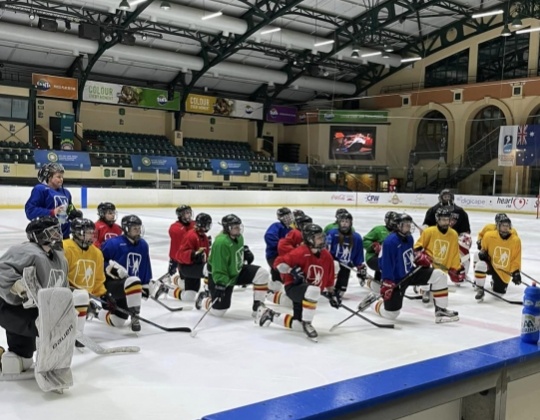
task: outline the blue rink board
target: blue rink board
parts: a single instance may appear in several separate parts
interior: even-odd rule
[[[358,377],[260,402],[205,416],[202,420],[242,420],[253,419],[262,420],[329,419],[342,415],[354,413],[367,408],[371,408],[379,404],[466,379],[484,373],[496,370],[540,357],[540,351],[537,345],[523,343],[519,337],[498,342],[403,366]]]

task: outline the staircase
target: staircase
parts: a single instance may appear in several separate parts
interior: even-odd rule
[[[447,165],[441,164],[436,165],[423,174],[423,176],[415,180],[415,185],[418,192],[430,193],[437,192],[444,188],[456,188],[458,183],[462,181],[486,164],[498,156],[499,127],[497,128],[472,145],[461,155]]]

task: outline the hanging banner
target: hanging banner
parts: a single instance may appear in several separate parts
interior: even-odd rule
[[[248,161],[230,160],[210,159],[213,175],[241,175],[246,176],[250,175],[251,171],[250,165]]]
[[[540,125],[522,125],[517,128],[516,154],[515,161],[517,166],[537,166],[540,155],[540,141],[537,140],[537,136],[540,135]]]
[[[515,154],[514,154],[518,132],[518,126],[501,126],[500,128],[498,148],[498,165],[502,167],[509,166],[514,166]]]
[[[270,122],[288,124],[296,124],[297,118],[297,109],[293,107],[275,105],[271,107],[266,116],[266,121]]]
[[[275,170],[278,178],[296,178],[307,179],[309,178],[308,165],[306,164],[289,163],[285,163],[275,162]]]
[[[61,163],[66,170],[91,171],[91,166],[89,153],[85,152],[65,151],[61,151],[41,150],[35,149],[34,154],[35,166],[37,170],[43,165],[47,163]]]
[[[318,111],[316,110],[306,110],[302,111],[298,111],[297,113],[297,117],[296,122],[298,124],[313,124],[318,123]]]
[[[174,92],[174,99],[169,102],[167,91],[126,85],[122,85],[91,81],[87,81],[83,93],[83,101],[111,104],[118,104],[135,107],[173,111],[178,111],[180,108],[180,96],[178,92]]]
[[[74,136],[75,116],[74,114],[70,114],[60,113],[60,146],[61,150],[74,150]]]
[[[161,173],[170,173],[171,168],[173,172],[177,172],[178,169],[176,157],[159,156],[131,155],[132,170],[135,172],[154,172],[157,170]]]
[[[230,99],[222,97],[215,97],[200,95],[190,94],[187,99],[186,106],[186,111],[189,113],[193,113],[213,115],[225,117],[229,117],[250,119],[263,120],[263,107],[260,103],[237,100]]]
[[[318,115],[318,121],[322,123],[326,122],[337,123],[366,124],[387,123],[388,115],[388,111],[362,111],[340,110],[319,110]]]
[[[74,100],[78,100],[78,80],[74,78],[61,77],[49,75],[38,74],[32,73],[32,84],[36,87],[38,96]]]

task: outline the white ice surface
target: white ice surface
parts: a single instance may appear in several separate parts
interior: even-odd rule
[[[521,307],[503,302],[487,295],[485,303],[477,304],[470,284],[465,284],[450,295],[450,308],[459,311],[461,320],[456,323],[434,324],[433,307],[426,307],[419,301],[405,300],[399,320],[400,330],[378,329],[358,318],[352,319],[330,334],[328,328],[348,316],[348,312],[331,308],[326,301],[320,301],[314,323],[320,336],[316,344],[304,338],[303,334],[286,330],[274,325],[265,329],[255,325],[251,317],[252,289],[234,292],[231,308],[223,318],[205,317],[195,339],[186,333],[167,333],[143,323],[138,337],[127,328],[115,329],[96,320],[88,323],[85,332],[103,346],[137,345],[142,348],[140,354],[97,356],[87,349],[82,353],[76,351],[73,362],[74,386],[62,395],[41,393],[34,381],[0,382],[0,411],[2,420],[25,419],[56,420],[60,418],[133,420],[138,419],[197,419],[207,414],[330,383],[446,354],[515,336],[520,332]],[[145,226],[145,239],[149,242],[155,279],[166,272],[169,246],[168,227],[175,219],[174,209],[124,209],[120,209],[119,219],[126,214],[135,213],[141,217]],[[246,242],[255,254],[255,263],[265,266],[263,233],[275,219],[275,210],[270,208],[194,208],[195,212],[207,211],[214,218],[213,237],[219,232],[218,221],[227,213],[235,213],[243,219]],[[523,271],[534,278],[540,279],[536,247],[540,238],[539,222],[532,216],[509,215],[522,240],[523,254]],[[24,229],[27,223],[22,210],[0,210],[0,251],[25,240]],[[204,312],[195,311],[171,313],[152,301],[143,303],[142,316],[167,326],[194,326]],[[382,222],[387,209],[351,209],[356,230],[363,234]],[[354,307],[369,291],[360,287],[352,275],[344,304]],[[323,226],[333,220],[334,208],[303,208],[315,221]],[[470,217],[474,240],[483,225],[493,221],[494,213],[471,212]],[[524,287],[510,284],[506,298],[521,301]],[[409,211],[420,225],[423,219],[424,210]],[[5,333],[0,328],[0,345],[6,346]],[[367,315],[380,322],[385,321],[368,310]],[[95,208],[84,212],[94,220]],[[169,297],[165,303],[175,305],[175,301]]]

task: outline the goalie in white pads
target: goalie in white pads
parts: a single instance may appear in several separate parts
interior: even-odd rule
[[[394,320],[398,317],[402,306],[406,288],[410,285],[420,285],[429,287],[435,303],[435,322],[439,323],[459,320],[457,312],[447,309],[448,299],[448,292],[446,275],[440,270],[431,268],[431,258],[423,251],[413,253],[413,239],[411,233],[412,218],[406,214],[400,214],[396,219],[396,230],[384,240],[379,260],[383,280],[381,284],[380,296],[373,293],[369,295],[359,304],[358,309],[362,311],[366,309],[372,304],[376,313],[385,318]]]
[[[29,242],[10,247],[0,258],[0,324],[6,331],[8,350],[2,357],[2,379],[18,379],[33,366],[33,353],[38,349],[36,368],[36,378],[40,387],[45,391],[60,390],[72,385],[70,366],[76,332],[75,327],[76,319],[70,292],[66,287],[67,263],[62,250],[62,234],[58,220],[54,217],[47,216],[34,219],[27,225],[26,232]],[[43,302],[37,302],[38,296],[42,297],[41,289],[51,292],[45,295]],[[38,336],[42,337],[41,344],[36,346]],[[49,381],[53,375],[57,383],[53,384]],[[62,377],[54,376],[62,370]]]

